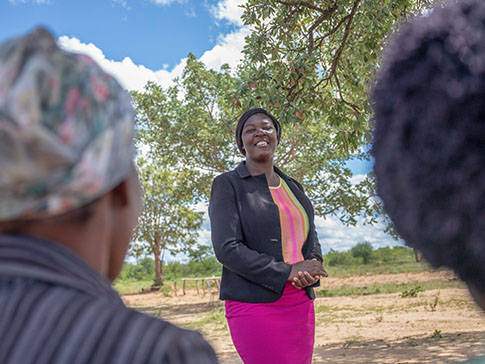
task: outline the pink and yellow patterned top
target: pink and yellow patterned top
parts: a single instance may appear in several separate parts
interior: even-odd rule
[[[304,209],[284,180],[280,178],[280,184],[276,187],[270,187],[270,191],[273,199],[279,210],[281,230],[282,249],[284,261],[289,264],[294,264],[300,261],[304,260],[302,253],[302,248],[305,242],[309,232],[309,226],[308,217]]]

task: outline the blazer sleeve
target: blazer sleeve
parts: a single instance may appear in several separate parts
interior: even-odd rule
[[[315,259],[316,259],[322,263],[323,263],[323,259],[321,249],[321,247],[318,239],[316,230],[313,223],[312,224],[314,231],[314,243],[313,248],[307,258],[304,259],[310,259],[308,260]],[[311,287],[315,288],[320,286],[320,281],[319,279],[316,283],[310,286]]]
[[[291,272],[291,265],[277,260],[272,256],[250,249],[244,242],[244,236],[237,206],[236,194],[233,186],[226,175],[219,175],[214,181],[212,187],[209,206],[209,214],[210,218],[212,242],[217,259],[228,269],[251,281],[275,292],[280,293],[284,290],[284,286]]]
[[[315,223],[312,223],[312,227],[314,230],[314,237],[313,248],[309,255],[307,259],[316,259],[321,262],[323,262],[321,247],[314,224]]]

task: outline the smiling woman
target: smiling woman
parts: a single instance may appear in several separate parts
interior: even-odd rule
[[[223,265],[220,299],[225,300],[226,314],[234,345],[245,364],[285,363],[311,363],[314,341],[315,322],[313,300],[315,296],[312,288],[318,285],[320,277],[328,276],[322,265],[321,249],[316,235],[313,208],[301,185],[274,166],[274,156],[281,137],[281,126],[277,119],[264,109],[258,108],[246,111],[239,120],[236,129],[236,140],[239,151],[247,158],[234,170],[216,177],[213,183],[209,208],[213,244],[216,256]]]
[[[242,148],[245,156],[247,164],[251,165],[255,164],[259,161],[263,162],[272,158],[276,150],[277,145],[279,141],[279,135],[276,134],[275,129],[275,125],[269,117],[264,114],[257,113],[247,118],[243,127],[241,137],[243,146]],[[274,173],[270,177],[277,177]],[[280,181],[276,178],[276,185]]]

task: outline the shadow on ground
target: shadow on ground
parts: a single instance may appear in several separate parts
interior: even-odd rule
[[[373,341],[349,341],[345,343],[330,344],[316,347],[314,351],[313,363],[338,364],[418,364],[446,364],[457,363],[485,354],[485,332],[462,332],[464,333],[446,334],[437,333],[434,338],[413,338],[409,337],[394,341],[377,340]],[[220,354],[220,364],[242,364],[237,352]]]
[[[182,315],[189,315],[203,313],[209,313],[213,312],[224,305],[218,301],[213,303],[198,303],[188,304],[168,305],[152,306],[140,307],[136,307],[137,310],[157,317],[171,318],[175,316]]]

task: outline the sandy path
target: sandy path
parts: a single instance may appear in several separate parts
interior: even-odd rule
[[[315,299],[316,319],[316,338],[314,356],[314,363],[452,363],[485,354],[485,315],[474,305],[466,289],[443,289],[423,292],[414,298],[401,298],[399,294],[384,294],[363,296],[323,297]],[[185,296],[165,297],[159,292],[122,297],[128,305],[183,326],[197,328],[215,348],[223,364],[242,364],[232,344],[224,318],[223,305],[210,295],[197,295],[192,291]],[[394,282],[400,283],[455,279],[450,272],[426,272],[418,273],[369,276],[327,279],[323,287],[356,286],[364,286]]]
[[[350,278],[327,278],[322,282],[322,286],[326,288],[334,288],[344,286],[361,287],[389,283],[416,283],[437,280],[457,280],[456,276],[451,271],[439,271],[437,272],[404,273],[392,274],[370,275],[348,277]]]

